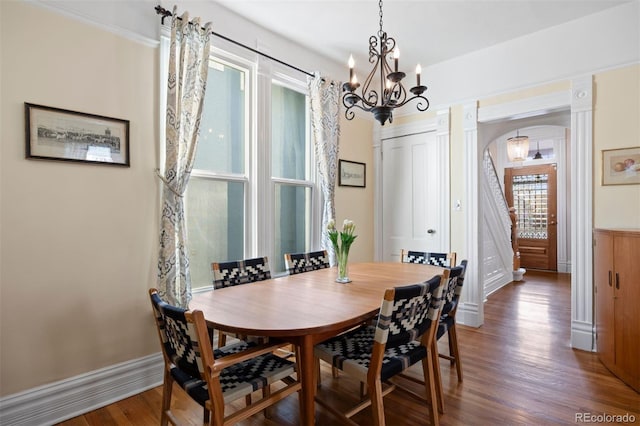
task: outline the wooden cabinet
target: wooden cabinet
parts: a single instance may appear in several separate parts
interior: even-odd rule
[[[596,304],[596,332],[598,356],[602,363],[613,373],[640,393],[640,230],[615,230],[595,229],[594,234],[594,280]]]

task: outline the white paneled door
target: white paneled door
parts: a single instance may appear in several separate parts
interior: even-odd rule
[[[388,261],[399,261],[401,249],[442,252],[448,251],[449,232],[447,216],[448,212],[448,180],[445,175],[446,171],[447,146],[446,141],[438,139],[435,132],[425,132],[396,137],[382,140],[382,203],[383,207],[382,232],[383,260]]]

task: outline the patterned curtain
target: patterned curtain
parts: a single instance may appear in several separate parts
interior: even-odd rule
[[[158,265],[158,289],[162,298],[172,304],[186,308],[191,298],[191,284],[187,251],[183,196],[186,190],[194,160],[198,139],[200,120],[207,79],[210,44],[211,24],[207,23],[203,29],[198,18],[189,23],[188,12],[178,19],[175,6],[172,21],[168,78],[166,124],[166,157],[163,181],[159,260]]]
[[[315,147],[316,159],[320,177],[320,184],[324,197],[324,202],[322,220],[322,230],[321,247],[328,251],[331,265],[336,265],[336,256],[328,235],[327,226],[329,220],[335,219],[335,187],[337,171],[339,144],[339,116],[340,82],[328,82],[318,75],[310,79],[309,84],[311,103],[311,118],[313,139]]]

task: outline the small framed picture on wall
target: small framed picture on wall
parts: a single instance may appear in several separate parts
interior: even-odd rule
[[[640,147],[605,150],[602,151],[602,186],[611,185],[640,184]]]
[[[365,163],[349,161],[340,159],[339,162],[339,186],[362,187],[363,189],[366,185],[366,165]]]

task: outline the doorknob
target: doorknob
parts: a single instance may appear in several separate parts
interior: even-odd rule
[[[427,232],[429,234],[434,234],[436,231],[433,229],[428,229]]]

